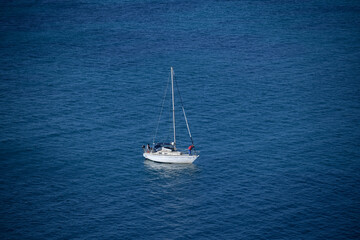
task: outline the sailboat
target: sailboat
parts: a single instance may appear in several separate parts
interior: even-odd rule
[[[143,156],[147,159],[155,162],[164,163],[178,163],[189,164],[194,162],[199,156],[195,151],[194,146],[193,140],[191,134],[190,129],[185,112],[182,102],[181,96],[179,92],[183,112],[188,132],[192,144],[189,147],[189,152],[183,151],[177,149],[176,140],[176,128],[175,113],[174,78],[174,74],[173,67],[171,67],[171,80],[172,102],[172,109],[173,131],[173,142],[169,143],[155,143],[155,137],[153,142],[153,146],[151,148],[148,144],[147,147],[143,146],[144,151]],[[160,117],[162,110],[161,108]]]

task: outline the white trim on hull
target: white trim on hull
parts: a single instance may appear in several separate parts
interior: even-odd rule
[[[182,155],[165,155],[153,153],[144,153],[143,156],[147,159],[155,162],[164,163],[181,163],[190,164],[194,162],[199,156],[200,155],[190,155],[186,154]]]

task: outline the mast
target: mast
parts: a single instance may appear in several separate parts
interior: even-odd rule
[[[173,67],[171,67],[171,77],[172,93],[172,105],[173,119],[173,123],[174,139],[174,148],[176,151],[176,135],[175,118],[175,110],[174,93],[174,81],[173,77],[174,73],[173,71]]]

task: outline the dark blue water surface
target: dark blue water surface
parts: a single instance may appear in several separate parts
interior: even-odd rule
[[[0,9],[0,239],[357,239],[360,235],[360,1],[97,1],[93,0],[71,1],[27,1],[1,1]],[[141,145],[152,142],[164,91],[169,78],[170,66],[174,68],[186,109],[196,148],[201,151],[200,158],[190,165],[158,164],[144,160]],[[178,144],[185,147],[189,144],[185,126],[178,111]],[[171,136],[171,130],[165,123],[160,125],[160,134]]]

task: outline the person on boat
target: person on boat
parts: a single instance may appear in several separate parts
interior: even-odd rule
[[[145,145],[142,145],[142,148],[145,153]]]
[[[150,150],[150,146],[151,145],[147,144],[147,151],[149,154]]]
[[[189,155],[191,155],[191,151],[194,147],[194,145],[190,145],[188,148],[189,152]]]

